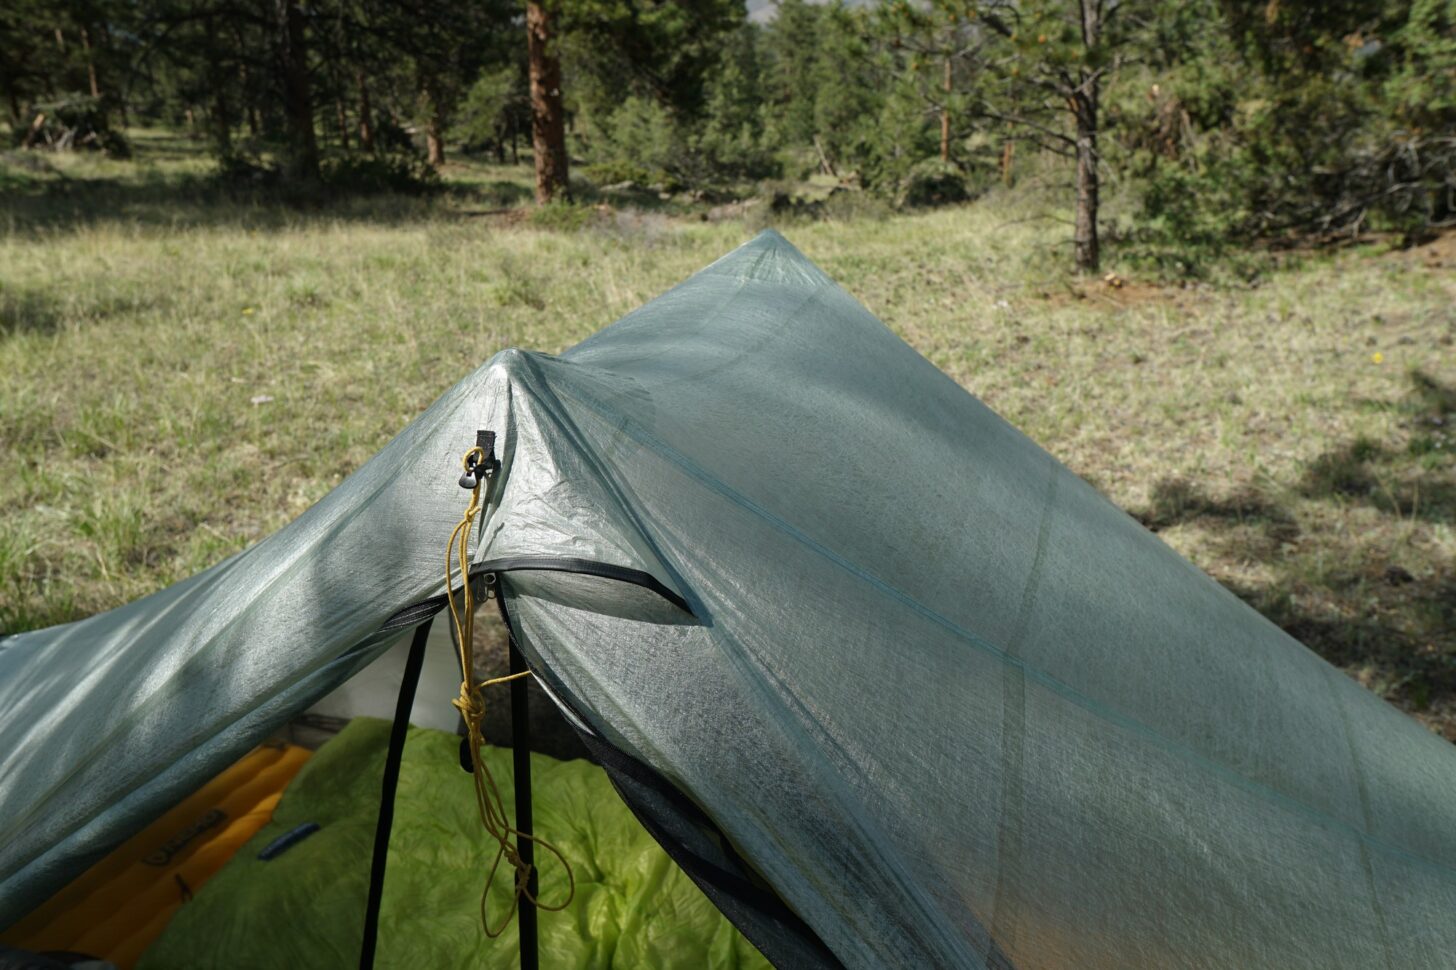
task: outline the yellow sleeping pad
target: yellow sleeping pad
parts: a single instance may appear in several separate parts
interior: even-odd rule
[[[133,838],[125,842],[0,936],[0,942],[31,951],[69,951],[100,957],[128,970],[183,904],[228,861],[241,846],[269,821],[282,792],[311,754],[308,749],[280,742],[265,744],[239,760]]]

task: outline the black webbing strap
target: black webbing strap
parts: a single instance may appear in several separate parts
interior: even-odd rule
[[[533,831],[531,783],[528,679],[523,677],[510,682],[515,814],[515,824],[520,834],[516,846],[522,862],[528,867],[527,892],[519,897],[519,960],[521,970],[538,970],[537,909],[532,900],[538,892],[538,878],[534,863],[534,843],[530,838]],[[528,668],[515,642],[514,635],[509,635],[509,656],[510,674],[522,673]]]
[[[803,970],[842,970],[842,965],[822,942],[777,896],[754,885],[743,872],[730,872],[737,859],[725,840],[704,839],[704,831],[717,829],[694,803],[653,770],[593,733],[574,725],[594,760],[605,769],[616,790],[648,831],[707,896],[775,966]],[[510,636],[512,672],[529,667],[518,649],[515,627],[503,585],[497,580],[495,595],[500,614]],[[570,694],[547,667],[532,669],[535,677],[549,687],[555,701],[571,711],[578,722],[585,723]],[[513,740],[517,753],[528,750],[518,733]],[[523,776],[516,775],[518,799]]]
[[[383,777],[369,883],[369,887],[359,965],[362,970],[372,970],[375,958],[378,927],[388,849],[394,813],[395,797],[411,712],[422,667],[431,620],[427,620],[416,628],[406,663],[397,701]]]

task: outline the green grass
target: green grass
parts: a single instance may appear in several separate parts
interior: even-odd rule
[[[457,163],[434,196],[281,203],[258,194],[218,191],[207,178],[207,164],[183,138],[141,132],[136,162],[50,157],[54,172],[0,165],[0,630],[15,631],[82,617],[168,585],[269,534],[325,494],[454,381],[504,346],[561,351],[753,235],[768,216],[708,222],[690,205],[529,216],[527,170]],[[782,226],[788,237],[927,357],[1220,580],[1351,674],[1456,740],[1456,237],[1405,253],[1369,248],[1302,260],[1250,284],[1163,289],[1134,280],[1121,289],[1064,277],[1066,227],[1044,218],[1046,202],[1025,194],[992,196],[972,206],[888,217],[873,207]]]

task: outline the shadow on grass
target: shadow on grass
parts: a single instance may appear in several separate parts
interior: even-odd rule
[[[1411,710],[1421,713],[1436,704],[1456,700],[1456,654],[1427,646],[1426,636],[1456,623],[1456,583],[1434,577],[1397,583],[1352,573],[1321,592],[1332,595],[1311,598],[1324,605],[1308,605],[1296,599],[1283,583],[1257,587],[1225,582],[1225,586],[1277,625],[1337,667],[1360,672],[1370,688]],[[1368,607],[1377,584],[1402,585],[1400,598],[1376,610]],[[1456,741],[1449,728],[1447,738]],[[1402,575],[1389,569],[1387,574]]]
[[[547,230],[574,231],[600,222],[598,209],[629,213],[629,219],[704,213],[713,199],[703,192],[667,196],[655,188],[626,183],[600,188],[580,176],[572,179],[571,203],[541,208],[528,205],[535,199],[528,152],[519,164],[504,166],[469,155],[455,155],[445,167],[443,177],[420,180],[418,159],[325,151],[325,181],[311,184],[286,181],[267,161],[276,147],[250,139],[242,156],[222,164],[208,154],[205,143],[175,132],[143,130],[129,133],[135,150],[134,162],[108,162],[87,157],[21,152],[0,153],[0,231],[22,236],[70,232],[111,225],[173,229],[210,228],[268,231],[313,222],[352,222],[383,226],[407,226],[426,221],[483,217],[512,225],[523,222]]]
[[[1260,563],[1270,578],[1262,583],[1223,581],[1239,597],[1329,661],[1357,675],[1374,690],[1413,712],[1456,708],[1456,579],[1440,564],[1413,572],[1398,562],[1373,558],[1357,538],[1338,534],[1302,535],[1296,516],[1268,496],[1268,491],[1247,487],[1225,498],[1214,498],[1201,486],[1180,477],[1156,482],[1147,507],[1133,514],[1153,532],[1183,524],[1197,525],[1213,539],[1216,560]],[[1401,521],[1456,525],[1456,464],[1449,435],[1456,416],[1456,391],[1417,371],[1406,394],[1390,404],[1410,433],[1410,446],[1400,451],[1359,437],[1317,456],[1288,487],[1288,495],[1316,502],[1367,505],[1399,528]],[[1448,738],[1456,741],[1456,719],[1438,719]]]
[[[473,180],[450,183],[442,188],[443,193],[465,204],[496,209],[512,208],[534,200],[533,190],[522,184],[499,179],[493,180]]]
[[[1261,528],[1268,538],[1275,541],[1286,541],[1299,535],[1298,525],[1287,511],[1275,505],[1251,489],[1242,490],[1225,499],[1214,499],[1198,485],[1183,478],[1174,477],[1160,480],[1153,487],[1148,508],[1134,513],[1134,517],[1150,530],[1155,532],[1177,524],[1202,520],[1211,523],[1234,524]]]
[[[0,196],[0,226],[18,234],[52,234],[115,224],[170,228],[241,228],[264,231],[311,221],[355,222],[389,226],[406,225],[430,219],[468,214],[467,208],[502,210],[521,205],[533,197],[529,186],[487,174],[424,184],[411,191],[364,191],[325,184],[297,184],[274,179],[227,178],[209,170],[187,171],[141,168],[124,174],[37,180]]]
[[[39,291],[0,286],[0,337],[21,333],[52,333],[59,327],[63,317],[59,301],[52,295]]]
[[[1456,390],[1446,386],[1418,370],[1410,375],[1411,391],[1396,407],[1402,415],[1401,423],[1412,433],[1403,454],[1362,436],[1320,455],[1308,466],[1297,488],[1301,495],[1315,499],[1333,499],[1357,502],[1400,517],[1443,523],[1456,522],[1456,478],[1450,466],[1450,456],[1456,449]]]

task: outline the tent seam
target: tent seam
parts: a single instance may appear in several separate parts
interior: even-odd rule
[[[1312,821],[1344,832],[1384,852],[1401,857],[1439,873],[1456,883],[1456,866],[1422,857],[1400,846],[1386,842],[1352,824],[1307,805],[1300,800],[1253,779],[1191,747],[1167,737],[1129,715],[1096,701],[1050,674],[1031,665],[968,630],[808,536],[799,529],[722,482],[705,474],[692,460],[625,416],[613,413],[575,388],[564,387],[560,390],[578,402],[619,423],[620,427],[662,458],[679,467],[690,478],[716,492],[855,577],[879,589],[908,608],[1006,664],[1018,665],[1031,679],[1106,722],[1152,741],[1173,753],[1202,764],[1239,787]]]

